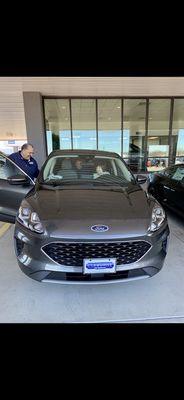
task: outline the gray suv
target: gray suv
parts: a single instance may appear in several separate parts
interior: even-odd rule
[[[31,278],[44,282],[77,283],[84,284],[111,283],[150,277],[155,274],[162,268],[166,254],[169,230],[165,213],[160,204],[150,195],[142,189],[141,184],[147,180],[139,175],[135,178],[119,154],[103,151],[76,150],[56,150],[51,153],[42,167],[36,183],[1,152],[0,177],[0,219],[4,221],[15,222],[14,238],[15,248],[18,263],[23,272]]]

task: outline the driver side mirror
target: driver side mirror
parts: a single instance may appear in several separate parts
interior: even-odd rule
[[[22,175],[16,174],[18,175],[14,175],[7,178],[8,183],[13,185],[24,184],[29,184],[30,182],[29,178],[24,175]]]
[[[147,176],[139,175],[136,176],[136,181],[138,184],[142,184],[146,182],[147,180]]]

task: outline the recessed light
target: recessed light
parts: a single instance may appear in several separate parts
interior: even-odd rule
[[[117,109],[120,109],[120,106],[117,106]]]
[[[60,108],[65,109],[66,109],[66,106],[63,106]]]

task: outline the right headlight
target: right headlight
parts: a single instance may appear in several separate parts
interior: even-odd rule
[[[163,223],[166,217],[164,209],[159,205],[157,204],[155,204],[152,211],[151,223],[149,229],[150,232],[153,232],[158,230]]]

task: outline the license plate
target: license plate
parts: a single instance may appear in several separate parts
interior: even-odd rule
[[[91,274],[96,273],[94,274],[101,273],[115,273],[116,271],[116,259],[114,258],[94,258],[92,259],[84,259],[83,266],[83,273],[86,274]]]

